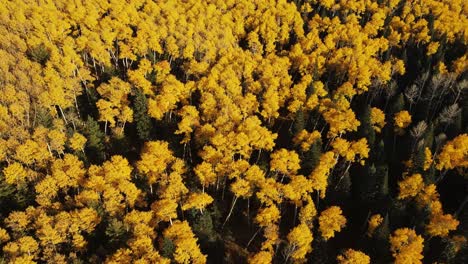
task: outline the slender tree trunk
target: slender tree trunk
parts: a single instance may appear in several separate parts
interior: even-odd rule
[[[63,111],[63,110],[59,104],[58,107],[64,120],[65,124],[68,124],[66,117]]]
[[[259,227],[258,229],[251,238],[248,242],[246,246],[246,250],[248,248],[251,243],[257,235],[259,232],[263,227]]]
[[[124,121],[121,129],[121,133],[123,136],[124,132],[125,126],[126,125],[126,121]]]
[[[47,147],[51,157],[53,157],[53,156],[49,143],[47,143]]]
[[[227,176],[224,176],[224,180],[222,194],[222,200],[224,200],[225,191],[227,179]]]
[[[297,205],[295,205],[294,212],[293,225],[295,226],[297,214]]]
[[[234,200],[233,201],[229,212],[221,228],[224,228],[225,225],[229,219],[233,211],[233,209],[235,205],[238,198],[238,196],[235,196]]]
[[[351,165],[351,161],[348,161],[348,164],[344,172],[340,178],[338,182],[335,187],[335,191],[337,189],[340,183],[345,176],[348,171],[349,170]]]
[[[75,107],[77,112],[78,117],[81,118],[80,113],[79,107],[78,105],[77,98],[75,90],[73,90],[74,96]]]
[[[458,208],[454,215],[454,217],[457,217],[462,211],[464,207],[468,201],[468,195],[466,195],[464,200]]]

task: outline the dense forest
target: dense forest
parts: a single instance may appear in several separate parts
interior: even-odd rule
[[[467,263],[468,197],[468,0],[19,0],[0,0],[0,263],[351,263],[363,264],[374,263]]]

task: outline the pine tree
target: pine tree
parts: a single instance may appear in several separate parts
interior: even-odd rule
[[[293,135],[297,135],[300,132],[305,128],[305,124],[304,111],[301,109],[297,111],[296,114],[293,126]]]
[[[319,163],[320,157],[322,153],[322,141],[320,138],[314,142],[308,152],[304,153],[304,158],[302,158],[301,169],[302,167],[302,173],[306,175],[310,174],[310,173],[317,165]]]
[[[148,115],[147,102],[147,98],[140,89],[135,89],[135,96],[133,101],[134,121],[136,124],[137,134],[140,139],[145,141],[150,139],[151,132],[152,128],[152,124],[150,116]]]
[[[388,166],[386,165],[377,165],[376,168],[376,173],[378,189],[378,195],[381,197],[386,197],[389,193],[388,173]]]
[[[390,116],[392,116],[397,113],[403,110],[405,105],[404,97],[402,93],[399,93],[393,100],[391,106],[389,113],[390,113]]]
[[[424,171],[424,166],[426,158],[424,144],[418,144],[417,148],[414,153],[413,158],[412,174],[413,173],[423,173]]]
[[[88,156],[92,158],[92,160],[101,161],[105,159],[105,154],[104,152],[105,148],[104,141],[105,135],[101,130],[98,122],[94,120],[91,116],[88,116],[85,126],[84,132],[88,140],[87,141]]]
[[[372,126],[371,121],[371,109],[370,105],[366,105],[363,110],[360,116],[359,115],[359,120],[361,123],[358,130],[359,136],[367,138],[368,144],[373,147],[375,140],[375,132]]]

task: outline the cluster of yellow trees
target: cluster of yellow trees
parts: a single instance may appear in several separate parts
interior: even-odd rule
[[[249,247],[249,263],[271,263],[283,249],[285,261],[298,263],[306,261],[314,239],[329,240],[346,227],[347,217],[339,205],[318,206],[326,198],[332,173],[346,174],[352,165],[363,166],[371,154],[368,139],[352,137],[361,124],[352,108],[353,98],[368,96],[371,91],[392,88],[391,79],[403,76],[408,70],[400,53],[412,44],[433,57],[448,46],[457,43],[465,47],[468,40],[468,4],[462,0],[323,0],[185,0],[96,0],[58,1],[0,0],[0,163],[2,184],[31,200],[23,206],[5,208],[0,215],[0,256],[12,263],[66,263],[82,259],[117,263],[205,263],[210,252],[203,252],[189,222],[183,215],[192,210],[204,215],[213,206],[224,205],[220,229],[232,222],[237,208],[252,205],[252,222],[263,236],[252,238],[256,247]],[[406,227],[394,230],[388,240],[395,263],[421,263],[425,237],[446,237],[460,224],[452,215],[444,213],[435,184],[426,184],[421,174],[405,175],[399,183],[398,199],[431,210],[424,235]],[[113,140],[124,138],[129,125],[138,122],[132,102],[137,94],[143,95],[151,121],[175,127],[171,136],[180,142],[163,141],[154,129],[135,159],[109,152]],[[426,149],[426,164],[442,172],[468,168],[468,134],[461,134],[438,149]],[[371,127],[378,134],[388,127],[398,135],[404,135],[413,124],[410,112],[406,110],[390,115],[380,106],[371,107]],[[120,225],[127,235],[124,245],[104,256],[95,253],[91,247],[109,225]],[[439,58],[431,69],[442,76],[455,80],[468,70],[468,58],[465,54],[447,61]],[[292,135],[290,146],[280,143],[283,137],[277,124],[295,119],[300,112],[315,115],[317,122]],[[103,162],[92,164],[87,156],[97,140],[89,128],[89,116],[95,115],[106,154]],[[371,263],[370,256],[350,247],[335,258],[340,263]],[[307,175],[301,168],[304,157],[319,141],[324,143],[315,166]],[[296,214],[290,230],[282,230],[281,223],[287,206],[293,206]],[[383,221],[381,214],[369,218],[369,237]],[[174,247],[172,255],[161,255],[162,240],[170,240]]]

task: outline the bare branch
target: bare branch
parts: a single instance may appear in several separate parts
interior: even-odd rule
[[[455,104],[449,106],[443,109],[440,114],[439,117],[440,122],[449,124],[453,123],[453,122],[455,118],[461,110],[458,105],[458,104],[455,103]]]
[[[410,133],[412,137],[417,138],[415,139],[422,137],[425,132],[427,128],[427,125],[425,121],[420,121],[416,126],[411,129]]]

